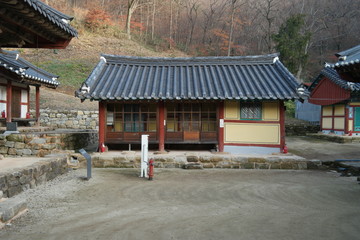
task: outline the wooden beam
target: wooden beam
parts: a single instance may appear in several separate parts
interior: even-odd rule
[[[286,143],[285,142],[285,110],[284,101],[281,101],[279,105],[280,117],[280,152],[282,152],[284,148]]]
[[[12,83],[9,79],[7,82],[7,86],[6,105],[6,122],[11,122],[12,120]]]
[[[165,105],[163,101],[162,101],[158,103],[158,114],[159,112],[158,120],[158,124],[159,128],[158,132],[159,146],[159,151],[165,151]]]
[[[103,101],[99,101],[99,138],[98,149],[100,150],[101,145],[105,143],[105,137],[106,119],[106,103]]]
[[[224,150],[224,102],[220,102],[218,105],[218,150],[219,152],[223,152]]]
[[[35,103],[35,110],[36,126],[40,126],[40,86],[36,86]]]

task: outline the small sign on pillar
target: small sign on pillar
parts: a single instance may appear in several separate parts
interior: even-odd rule
[[[141,172],[140,177],[143,177],[148,178],[148,170],[147,172],[148,166],[148,136],[150,135],[142,135],[141,138]]]
[[[222,128],[224,128],[224,119],[220,119],[219,123],[219,127]]]

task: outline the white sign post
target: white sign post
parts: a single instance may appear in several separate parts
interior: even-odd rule
[[[140,177],[143,177],[148,178],[148,174],[147,170],[148,166],[148,136],[150,135],[142,135],[141,140],[141,172]]]

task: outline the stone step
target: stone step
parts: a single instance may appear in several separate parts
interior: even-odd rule
[[[203,165],[201,163],[191,162],[190,163],[186,163],[184,166],[184,169],[203,169]]]
[[[19,197],[13,197],[15,198],[4,199],[6,200],[0,202],[0,229],[8,222],[9,222],[16,217],[24,213],[27,208],[27,204],[25,199],[17,198]]]

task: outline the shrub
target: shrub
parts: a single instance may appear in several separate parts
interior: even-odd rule
[[[100,29],[106,29],[107,27],[112,25],[112,22],[109,15],[103,10],[94,8],[89,10],[85,17],[85,27],[89,29],[94,32]]]

